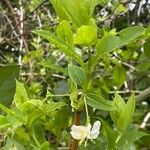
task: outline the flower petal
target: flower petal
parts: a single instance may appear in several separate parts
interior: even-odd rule
[[[91,139],[96,139],[98,136],[100,132],[99,129],[100,131],[100,125],[101,125],[100,121],[96,121],[93,126],[91,130],[90,134],[88,138]]]
[[[88,132],[87,127],[82,126],[78,126],[74,125],[71,127],[71,132],[70,132],[73,138],[79,140],[84,140],[87,136]]]
[[[70,133],[74,139],[79,140],[81,139],[81,136],[78,134],[72,131]]]

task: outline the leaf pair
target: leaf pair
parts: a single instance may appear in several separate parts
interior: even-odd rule
[[[132,118],[134,113],[135,107],[135,96],[136,95],[132,94],[126,104],[123,99],[117,94],[115,94],[115,99],[114,97],[113,104],[114,110],[111,111],[111,116],[113,120],[118,131],[122,133],[123,132],[126,130],[132,121]]]
[[[78,28],[82,25],[89,25],[91,21],[89,20],[92,18],[93,14],[97,1],[98,0],[51,0],[51,2],[57,14],[61,20],[64,20],[71,21],[76,28]]]

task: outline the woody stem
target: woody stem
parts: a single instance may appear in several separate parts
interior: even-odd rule
[[[70,140],[70,150],[77,150],[78,148],[78,141],[72,138]],[[73,124],[75,125],[79,125],[80,123],[80,112],[76,111],[74,115],[74,120]]]

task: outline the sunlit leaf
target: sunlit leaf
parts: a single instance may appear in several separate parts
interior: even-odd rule
[[[8,121],[6,116],[0,115],[0,130],[5,128],[11,125],[10,124]]]
[[[81,45],[85,45],[88,46],[92,45],[95,40],[96,40],[97,36],[97,31],[96,27],[92,26],[86,26],[84,25],[82,26],[78,29],[77,34],[75,37],[75,44]]]
[[[132,121],[133,114],[135,109],[135,96],[136,95],[132,94],[126,104],[123,99],[117,94],[115,94],[115,97],[113,101],[113,106],[114,110],[111,111],[111,116],[114,122],[116,127],[119,132],[124,132],[122,131],[126,130]]]
[[[113,108],[115,108],[111,111],[110,115],[111,113],[111,117],[115,124],[116,126],[117,124],[117,122],[120,116],[120,112],[121,112],[125,105],[125,103],[121,96],[116,93],[115,94],[115,98],[113,100]]]
[[[66,21],[64,19],[63,22],[62,20],[58,26],[57,25],[56,31],[57,37],[72,48],[74,47],[74,42],[73,35],[70,24]]]
[[[61,20],[70,20],[77,28],[81,26],[82,25],[86,25],[90,24],[90,20],[93,16],[94,10],[97,3],[97,0],[81,0],[83,1],[79,0],[53,0],[51,1],[54,7],[57,14]]]
[[[20,82],[16,80],[16,89],[14,99],[16,105],[19,109],[21,107],[23,103],[29,100],[26,90],[23,83]]]
[[[41,147],[40,145],[40,150],[49,150],[49,142],[45,141],[47,142],[42,143]]]
[[[126,104],[123,108],[120,114],[120,116],[117,122],[117,129],[122,132],[122,131],[126,130],[131,123],[132,122],[132,118],[134,113],[135,107],[135,96],[136,95],[132,94]]]

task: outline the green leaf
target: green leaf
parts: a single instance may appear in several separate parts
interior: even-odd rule
[[[119,4],[119,6],[117,6],[117,10],[115,11],[115,15],[118,14],[124,13],[127,12],[127,8],[122,4]]]
[[[61,6],[61,1],[59,0],[50,0],[50,1],[52,4],[57,14],[61,20],[70,20],[69,17],[64,8],[62,4]]]
[[[76,66],[72,64],[69,64],[68,67],[68,72],[69,76],[72,80],[76,82],[77,85],[78,83],[78,85],[83,87],[86,76],[85,78],[85,74],[81,67]]]
[[[69,125],[70,123],[69,122],[70,118],[68,114],[72,113],[71,112],[70,109],[66,108],[68,107],[65,107],[61,108],[61,109],[51,113],[51,115],[50,115],[53,119],[53,121],[50,120],[49,123],[50,121],[49,128],[50,128],[52,133],[55,135],[57,135],[57,137],[62,137],[62,135],[65,129],[66,129],[71,125]],[[65,135],[66,137],[66,134]]]
[[[150,58],[150,38],[146,40],[144,44],[144,53],[146,57]]]
[[[115,84],[118,88],[121,88],[122,84],[123,85],[126,78],[126,73],[125,69],[121,66],[117,66],[114,68],[113,75],[113,80]]]
[[[17,65],[10,66],[10,65],[8,66],[0,66],[0,103],[4,104],[6,106],[10,105],[13,99],[14,99],[15,89],[15,77],[16,79],[20,76],[19,75],[20,66],[15,66]]]
[[[50,33],[49,31],[45,30],[35,30],[34,33],[39,35],[53,44],[57,47],[61,49],[60,50],[73,59],[78,62],[81,66],[85,66],[85,65],[81,57],[71,48],[67,45],[61,41],[55,36]]]
[[[103,126],[102,131],[102,132],[104,135],[105,137],[106,135],[107,140],[107,144],[108,142],[107,146],[107,150],[110,150],[115,149],[116,145],[116,141],[115,143],[117,136],[117,132],[110,128],[110,126],[102,120],[103,121],[101,121]]]
[[[59,66],[60,65],[54,64],[50,63],[52,62],[47,61],[43,61],[39,63],[41,65],[47,68],[53,69],[57,71],[64,72],[62,73],[68,74],[68,73],[64,68]]]
[[[101,37],[103,38],[99,40],[96,46],[96,53],[98,54],[96,54],[98,58],[102,56],[102,55],[107,53],[113,50],[118,48],[119,46],[120,48],[120,38],[116,36],[112,35],[108,35],[103,37]]]
[[[47,142],[42,143],[41,147],[40,145],[40,150],[49,150],[49,142],[45,141]]]
[[[63,22],[62,20],[58,26],[57,25],[56,31],[57,37],[65,43],[67,44],[65,45],[69,45],[72,49],[74,46],[74,42],[73,35],[70,24],[66,21],[64,19]]]
[[[6,141],[5,146],[4,145],[3,150],[13,150],[11,149],[20,150],[26,150],[26,148],[21,144],[16,141],[15,140],[8,137]]]
[[[118,48],[127,44],[144,33],[145,29],[143,27],[139,26],[135,26],[133,27],[129,27],[119,32],[119,36],[109,35],[107,35],[101,38],[98,42],[96,46],[96,50],[97,54],[96,53],[97,59],[99,59],[103,56],[102,55],[112,51]]]
[[[44,143],[46,141],[44,131],[41,125],[37,122],[35,123],[34,123],[32,127],[34,134],[36,138],[40,144]]]
[[[111,111],[111,116],[114,122],[116,127],[119,132],[122,132],[128,128],[128,127],[132,121],[133,114],[135,109],[135,96],[136,95],[132,94],[126,104],[123,99],[117,94],[115,94],[115,97],[112,103],[113,103],[113,108],[115,109]]]
[[[81,0],[83,1],[79,0],[51,0],[52,3],[54,7],[57,14],[61,20],[70,20],[73,24],[74,26],[78,28],[79,27],[82,25],[86,25],[90,24],[90,18],[92,18],[97,1],[98,0]]]
[[[110,1],[108,0],[97,0],[97,4],[105,5],[106,4]]]
[[[145,28],[140,26],[132,26],[134,27],[129,27],[120,31],[119,33],[120,37],[120,45],[122,46],[127,44],[131,41],[143,34],[145,32]]]
[[[127,129],[131,122],[132,122],[132,118],[134,113],[135,107],[135,96],[136,95],[132,94],[129,99],[128,101],[123,108],[120,114],[120,116],[117,122],[117,129],[122,132]]]
[[[121,147],[123,147],[133,143],[140,139],[140,138],[144,136],[148,136],[148,134],[140,131],[129,131],[123,134],[123,135],[117,143],[117,147],[121,149]]]
[[[8,121],[6,116],[4,116],[0,115],[0,130],[5,128],[11,125],[10,124]]]
[[[92,93],[89,93],[85,96],[87,97],[87,101],[88,105],[96,109],[100,110],[104,110],[108,111],[113,109],[112,103],[110,101],[106,100],[102,97],[96,94]]]
[[[11,115],[13,114],[8,114],[7,117],[7,119],[10,124],[11,131],[14,132],[20,127],[24,124],[25,124],[24,118],[19,118],[21,117],[17,115],[19,114]],[[24,117],[24,116],[23,115],[23,117]]]
[[[115,98],[113,100],[113,107],[114,109],[110,112],[112,120],[113,120],[116,126],[117,126],[117,122],[120,116],[121,111],[124,109],[125,103],[121,96],[116,93],[115,94]]]
[[[97,30],[95,26],[86,26],[84,25],[82,26],[78,29],[77,34],[75,37],[75,44],[88,46],[92,45],[95,40],[96,40],[97,36]]]
[[[47,104],[46,105],[43,101],[39,100],[33,100],[35,99],[27,101],[22,105],[21,109],[23,113],[24,112],[27,116],[28,118],[28,124],[31,125],[37,121],[43,116],[50,113],[50,112],[60,108],[66,105],[66,104],[62,102],[58,102],[56,103],[52,101],[51,101]]]
[[[2,104],[0,102],[0,109],[4,112],[8,114],[15,115],[15,112],[10,109],[6,107]]]
[[[21,111],[26,115],[28,119],[26,120],[28,121],[27,124],[31,126],[33,123],[34,123],[45,114],[44,109],[44,108],[43,104],[41,100],[30,100],[25,102],[24,102],[21,108]]]
[[[31,142],[30,135],[26,130],[26,128],[24,128],[21,126],[19,127],[15,130],[15,135],[14,133],[15,140],[16,138],[18,142],[19,141],[20,141],[22,145],[27,144],[30,142]],[[18,140],[18,139],[19,139],[19,140]]]
[[[16,89],[14,99],[16,106],[20,109],[23,103],[27,101],[29,101],[29,99],[25,88],[23,83],[20,82],[16,80]]]
[[[48,104],[44,105],[44,110],[46,114],[47,112],[47,114],[53,111],[61,108],[62,107],[66,106],[67,105],[63,102],[54,102],[52,101]]]
[[[15,108],[14,110],[12,110],[6,107],[0,103],[0,108],[3,112],[7,113],[7,119],[10,124],[11,124],[12,120],[13,121],[15,122],[11,125],[14,125],[14,127],[16,122],[17,126],[19,123],[19,125],[23,123],[25,123],[24,120],[23,116],[22,116],[21,112],[18,111],[16,114],[15,110],[16,112]]]

